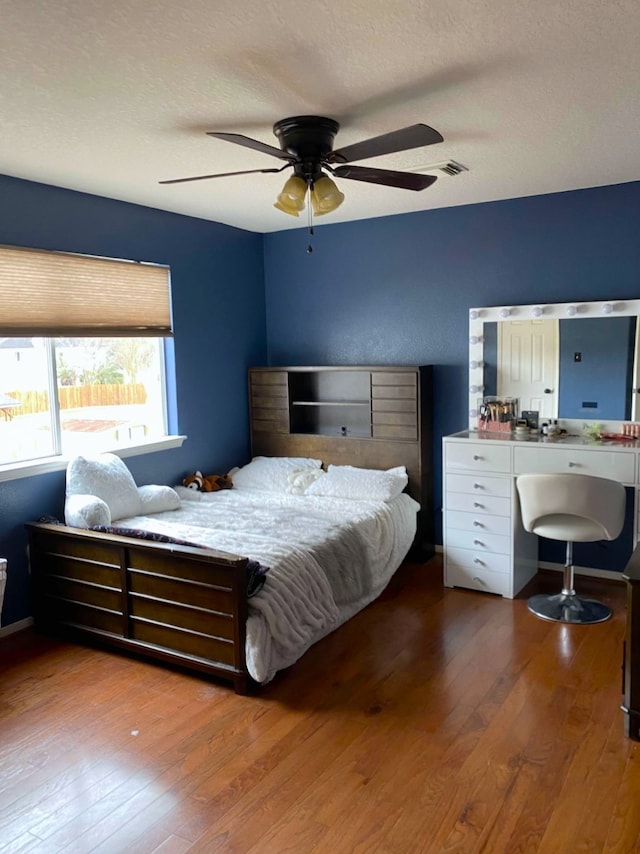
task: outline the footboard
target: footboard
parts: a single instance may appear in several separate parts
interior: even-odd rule
[[[247,558],[204,549],[166,544],[52,524],[31,523],[27,525],[32,578],[34,622],[38,629],[114,649],[126,650],[234,682],[236,693],[246,693],[249,683],[245,658],[245,636],[247,612]]]

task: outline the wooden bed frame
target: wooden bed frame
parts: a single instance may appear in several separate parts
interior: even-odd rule
[[[252,681],[247,673],[245,659],[245,629],[247,614],[247,558],[210,550],[166,544],[52,524],[29,523],[28,528],[33,594],[34,621],[37,628],[76,640],[139,654],[233,682],[236,693],[247,693]]]
[[[33,593],[34,621],[37,629],[78,641],[137,654],[232,682],[237,693],[246,693],[256,685],[247,672],[245,654],[247,607],[247,557],[44,523],[27,524]],[[433,555],[431,487],[431,431],[425,412],[431,389],[431,370],[422,368],[413,370],[418,378],[416,416],[420,426],[412,440],[405,440],[381,435],[370,438],[331,437],[324,435],[303,435],[265,429],[261,417],[263,392],[252,390],[252,455],[315,457],[327,464],[351,465],[382,470],[404,464],[409,474],[409,493],[422,504],[413,556],[421,561]],[[397,368],[405,389],[410,368]],[[429,429],[421,428],[427,420]],[[258,369],[261,381],[265,375]]]

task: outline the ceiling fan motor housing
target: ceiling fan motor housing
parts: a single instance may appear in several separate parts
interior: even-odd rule
[[[338,122],[330,118],[313,116],[297,116],[280,120],[274,124],[273,131],[279,142],[281,149],[294,157],[294,173],[307,182],[312,182],[322,176],[321,167],[332,152],[334,139],[340,127]]]

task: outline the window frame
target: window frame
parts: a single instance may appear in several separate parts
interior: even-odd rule
[[[46,473],[65,470],[71,457],[63,454],[52,457],[45,457],[20,463],[11,463],[0,466],[0,483]],[[170,435],[144,443],[139,443],[124,447],[105,448],[104,452],[110,452],[122,458],[137,456],[180,447],[187,437],[182,434]]]

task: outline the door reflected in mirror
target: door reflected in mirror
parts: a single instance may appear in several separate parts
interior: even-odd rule
[[[483,322],[483,394],[518,398],[522,410],[537,410],[542,418],[578,419],[596,421],[637,420],[640,416],[635,410],[635,389],[639,388],[637,348],[638,325],[636,315],[616,316],[605,317],[527,318]]]

